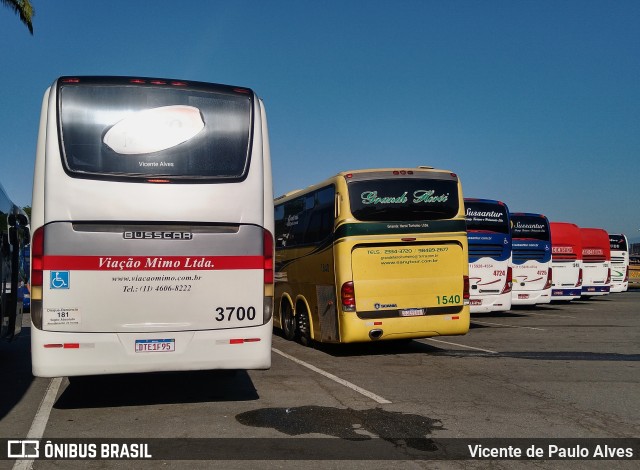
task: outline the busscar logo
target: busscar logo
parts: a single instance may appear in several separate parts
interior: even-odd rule
[[[126,231],[122,234],[124,239],[143,239],[147,240],[151,239],[156,240],[189,240],[193,239],[193,234],[189,232],[158,231]]]

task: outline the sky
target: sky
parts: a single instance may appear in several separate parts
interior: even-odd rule
[[[39,115],[44,91],[61,75],[125,75],[202,81],[249,87],[264,100],[268,118],[275,196],[313,184],[342,171],[366,168],[397,168],[424,165],[451,170],[460,176],[465,197],[503,200],[513,212],[541,212],[553,221],[565,221],[627,235],[633,241],[640,241],[640,1],[542,0],[527,1],[455,0],[245,0],[139,1],[31,0],[35,10],[33,37],[10,9],[0,6],[0,182],[17,205],[30,205]]]

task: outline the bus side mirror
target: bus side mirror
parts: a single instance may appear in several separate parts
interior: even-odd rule
[[[23,214],[17,214],[17,216],[16,217],[19,224],[20,225],[24,227],[28,226],[29,224],[29,220],[27,216]]]

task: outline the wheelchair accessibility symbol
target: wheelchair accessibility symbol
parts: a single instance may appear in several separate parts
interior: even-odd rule
[[[70,275],[69,271],[52,271],[50,274],[50,289],[69,289],[69,275]]]

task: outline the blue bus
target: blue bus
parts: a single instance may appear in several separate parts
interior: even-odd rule
[[[512,274],[511,260],[512,256],[512,247],[511,224],[508,207],[504,202],[494,200],[465,198],[466,220],[469,254],[470,313],[475,313],[510,310],[511,306]]]
[[[543,214],[527,213],[511,213],[512,229],[512,254],[513,276],[512,305],[530,305],[550,303],[551,299],[552,279],[552,270],[551,266],[552,258],[550,225],[547,218]]]

